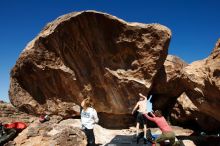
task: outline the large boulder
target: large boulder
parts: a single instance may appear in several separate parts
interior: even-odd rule
[[[176,124],[185,125],[192,128],[208,131],[217,131],[220,127],[220,112],[219,114],[220,99],[218,95],[220,94],[220,44],[220,40],[219,40],[210,56],[202,60],[194,62],[188,65],[181,60],[173,56],[168,56],[163,66],[160,70],[155,77],[153,84],[152,90],[149,92],[153,95],[152,97],[153,109],[161,109],[166,116],[170,117],[172,122]]]
[[[220,55],[220,39],[219,39],[213,51],[209,57],[203,60],[194,62],[188,66],[183,69],[182,82],[187,89],[185,92],[186,94],[192,102],[198,109],[201,113],[218,121],[217,124],[213,124],[217,127],[218,127],[220,126],[220,114],[219,110],[220,104]]]
[[[199,110],[196,106],[185,93],[181,94],[177,99],[177,101],[172,109],[170,113],[170,117],[171,121],[175,123],[177,125],[186,126],[197,131],[203,131],[214,132],[218,132],[218,130],[220,127],[219,121],[212,117]]]
[[[34,114],[40,114],[44,113],[51,114],[68,115],[73,114],[78,115],[80,102],[87,96],[93,97],[95,107],[100,114],[101,123],[105,123],[109,118],[119,120],[109,125],[117,126],[116,122],[124,126],[133,120],[123,120],[132,109],[138,99],[138,93],[142,92],[147,95],[151,89],[153,79],[163,64],[167,56],[168,48],[171,35],[171,31],[164,26],[157,24],[128,23],[122,20],[108,14],[92,11],[85,11],[68,14],[60,17],[46,26],[35,39],[28,44],[21,54],[11,72],[11,80],[9,92],[11,103],[23,111]],[[115,118],[111,115],[119,117]]]

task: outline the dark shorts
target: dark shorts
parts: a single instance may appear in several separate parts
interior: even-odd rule
[[[142,125],[146,125],[147,124],[147,120],[144,116],[143,113],[139,112],[138,112],[136,121]]]

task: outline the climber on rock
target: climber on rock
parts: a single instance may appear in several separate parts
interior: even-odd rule
[[[147,120],[144,116],[145,113],[147,113],[147,97],[140,93],[139,94],[140,98],[136,105],[135,106],[132,111],[132,114],[134,114],[134,113],[137,109],[138,114],[137,115],[136,122],[137,120],[136,128],[137,144],[138,142],[139,129],[140,125],[144,127],[143,132],[144,130],[144,142],[147,143],[146,132],[147,134]]]

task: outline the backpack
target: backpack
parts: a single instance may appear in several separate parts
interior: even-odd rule
[[[13,122],[15,123],[5,124],[4,123],[4,127],[7,129],[10,129],[21,130],[25,129],[27,126],[25,123],[21,122]]]
[[[3,123],[0,123],[0,146],[4,145],[6,143],[11,140],[12,140],[16,137],[16,133],[17,133],[16,129],[11,128],[9,129],[5,127],[6,126],[1,124]]]

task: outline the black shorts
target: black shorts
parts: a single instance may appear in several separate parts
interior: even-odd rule
[[[138,123],[141,123],[139,124],[143,125],[147,124],[147,120],[143,114],[144,113],[138,112],[137,117],[137,119],[136,119]]]

